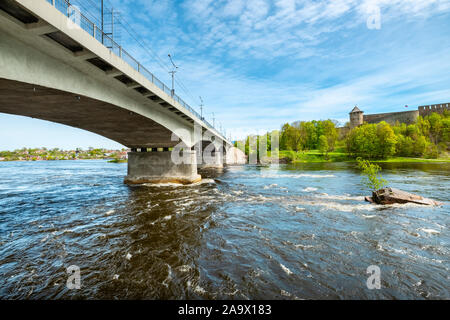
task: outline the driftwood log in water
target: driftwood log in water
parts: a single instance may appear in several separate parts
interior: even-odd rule
[[[425,205],[433,205],[437,206],[442,205],[442,203],[431,199],[425,198],[421,196],[406,192],[398,189],[390,188],[384,188],[379,190],[372,192],[372,197],[365,197],[365,200],[372,203],[383,204],[393,204],[397,203],[401,204],[408,203],[413,203]]]

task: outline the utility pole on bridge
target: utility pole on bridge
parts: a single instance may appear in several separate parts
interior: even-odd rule
[[[101,23],[102,39],[102,45],[104,42],[104,35],[103,37],[104,33],[104,0],[101,0]]]
[[[102,40],[102,44],[104,44],[104,35],[112,36],[111,37],[111,42],[114,41],[114,8],[111,8],[111,32],[105,32],[105,11],[104,0],[101,0],[101,22]],[[111,48],[113,47],[113,43],[111,43]]]
[[[172,71],[169,71],[170,75],[171,73],[172,79],[172,88],[171,93],[172,97],[173,97],[175,93],[174,86],[174,78],[176,71],[177,73],[178,66],[176,66],[172,59],[171,55],[169,53],[168,55],[172,64],[174,68]]]
[[[203,120],[203,108],[204,106],[202,97],[201,96],[199,97],[201,102],[200,106],[201,116],[201,120]]]
[[[213,111],[212,113],[213,119],[212,117],[213,122],[213,126],[215,129],[215,115]]]

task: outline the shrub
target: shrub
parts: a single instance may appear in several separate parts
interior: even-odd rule
[[[382,178],[380,171],[381,171],[381,167],[375,164],[373,164],[368,161],[361,158],[357,158],[358,166],[362,171],[361,175],[363,176],[363,184],[368,187],[371,191],[375,191],[380,189],[387,185],[387,181]]]
[[[436,145],[432,144],[428,144],[425,150],[424,157],[428,159],[437,159],[439,155],[438,149]]]

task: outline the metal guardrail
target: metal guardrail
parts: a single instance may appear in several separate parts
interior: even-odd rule
[[[73,17],[72,21],[76,23],[85,31],[123,60],[147,79],[163,91],[205,123],[208,127],[220,133],[225,141],[227,140],[225,136],[216,129],[197,112],[176,94],[172,95],[171,89],[167,86],[143,66],[118,44],[106,34],[84,15],[77,7],[70,4],[68,0],[46,0],[58,10],[69,18]]]

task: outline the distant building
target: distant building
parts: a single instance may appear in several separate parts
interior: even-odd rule
[[[356,105],[350,113],[349,112],[350,118],[350,127],[353,128],[363,124],[364,120],[363,111],[361,111]]]
[[[423,106],[419,106],[417,110],[398,112],[385,113],[364,115],[364,111],[363,113],[356,105],[350,113],[350,129],[361,125],[364,123],[378,123],[384,121],[392,125],[394,125],[396,122],[409,124],[415,123],[415,122],[419,116],[423,117],[429,115],[434,112],[438,113],[442,113],[446,110],[450,110],[450,103],[443,103],[445,104],[440,104]]]

